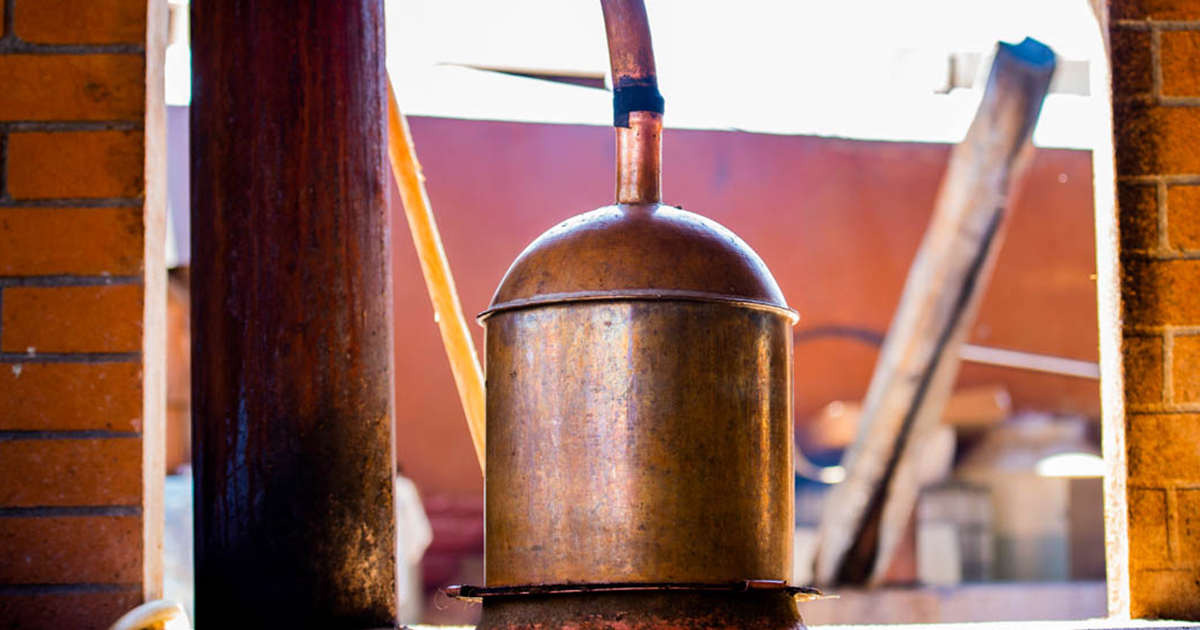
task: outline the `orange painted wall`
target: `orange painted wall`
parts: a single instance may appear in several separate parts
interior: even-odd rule
[[[770,266],[791,305],[801,313],[799,333],[831,325],[885,331],[932,207],[949,149],[946,145],[874,142],[719,131],[668,130],[665,138],[665,200],[716,219],[743,237]],[[610,128],[416,118],[410,121],[433,205],[467,313],[483,311],[508,265],[536,235],[567,217],[609,203],[612,198],[614,147]],[[971,341],[979,344],[1094,361],[1097,355],[1091,157],[1085,151],[1039,150],[1024,186],[1017,192],[1013,220]],[[398,203],[393,203],[398,449],[401,468],[416,480],[428,500],[481,501],[482,484],[416,259]],[[847,337],[823,337],[796,345],[796,412],[799,423],[832,400],[862,398],[877,355],[874,346]],[[959,381],[965,384],[1004,384],[1012,392],[1015,407],[1099,415],[1098,388],[1093,381],[966,364]]]

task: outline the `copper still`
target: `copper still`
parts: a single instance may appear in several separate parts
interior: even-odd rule
[[[583,627],[793,628],[801,625],[794,598],[803,590],[787,586],[792,567],[793,498],[792,327],[797,319],[765,265],[741,239],[715,222],[661,202],[660,173],[663,101],[658,91],[646,13],[641,0],[602,0],[613,72],[617,159],[616,203],[569,219],[536,239],[512,265],[480,319],[486,329],[487,432],[486,483],[486,587],[461,589],[459,595],[483,597],[482,628]]]

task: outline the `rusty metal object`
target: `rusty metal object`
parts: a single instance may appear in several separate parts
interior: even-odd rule
[[[605,0],[604,7],[617,95],[613,114],[618,130],[617,203],[570,219],[539,237],[513,264],[481,319],[486,328],[487,413],[486,572],[487,588],[601,584],[722,584],[758,581],[785,583],[791,576],[793,513],[792,414],[792,325],[797,320],[763,262],[744,242],[714,221],[659,203],[662,119],[644,10],[639,0]]]
[[[196,614],[203,628],[392,628],[396,622],[396,562],[393,494],[394,446],[391,419],[391,310],[384,158],[385,97],[382,0],[307,3],[282,13],[277,5],[249,0],[192,2],[193,65],[197,87],[192,106],[192,368],[196,538]]]
[[[546,630],[556,628],[580,630],[777,630],[804,627],[792,594],[782,590],[737,592],[662,590],[643,590],[544,595],[504,596],[486,600],[477,630]]]

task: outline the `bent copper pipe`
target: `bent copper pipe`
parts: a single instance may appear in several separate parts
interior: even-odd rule
[[[653,52],[643,0],[602,0],[614,85],[614,124],[617,128],[618,154],[617,202],[628,204],[649,204],[661,201],[660,167],[663,100],[658,92]],[[389,80],[388,143],[390,160],[430,295],[481,470],[485,468],[485,439],[484,381],[477,353],[474,348],[428,199],[406,121],[399,109]]]
[[[656,69],[646,11],[643,0],[601,0],[605,23],[614,88],[619,89],[637,85],[651,87],[657,90]]]
[[[607,35],[614,93],[614,126],[617,131],[617,176],[616,199],[619,204],[653,204],[661,201],[661,143],[664,103],[658,89],[655,63],[647,17],[643,0],[601,0]]]

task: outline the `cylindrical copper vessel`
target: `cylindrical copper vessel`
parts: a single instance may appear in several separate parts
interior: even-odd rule
[[[486,325],[487,386],[486,565],[487,586],[578,583],[723,583],[744,580],[789,580],[793,517],[791,324],[796,320],[762,262],[739,238],[710,220],[658,203],[608,206],[569,220],[536,240],[511,267],[483,318]]]
[[[792,326],[797,319],[762,261],[740,238],[711,220],[659,202],[663,102],[657,90],[645,12],[640,0],[602,0],[614,73],[618,164],[617,203],[570,219],[536,239],[511,266],[481,320],[486,329],[487,432],[486,475],[486,582],[481,629],[603,628],[619,622],[630,628],[794,628],[800,625],[790,589],[793,519],[792,408]]]

